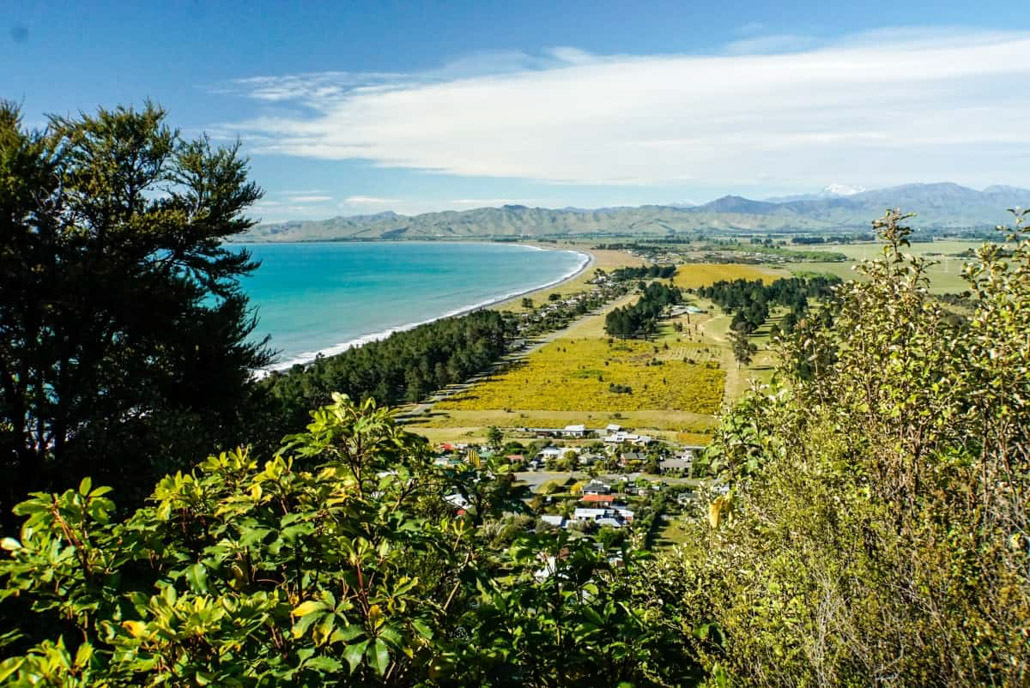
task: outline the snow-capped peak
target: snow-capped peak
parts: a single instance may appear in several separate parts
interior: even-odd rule
[[[828,196],[849,196],[866,191],[865,187],[832,183],[823,189],[820,195],[825,197]]]

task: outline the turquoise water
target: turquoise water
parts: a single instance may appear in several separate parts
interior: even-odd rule
[[[258,313],[257,336],[271,335],[271,347],[279,352],[276,368],[312,359],[318,352],[333,353],[407,327],[483,305],[561,280],[581,267],[588,257],[572,251],[547,251],[519,245],[480,243],[315,243],[246,245],[263,265],[242,283]]]

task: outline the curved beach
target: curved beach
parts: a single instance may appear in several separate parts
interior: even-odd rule
[[[595,263],[595,258],[591,253],[583,250],[568,248],[554,249],[531,245],[521,244],[521,248],[527,248],[539,251],[564,251],[576,254],[581,258],[575,267],[559,277],[539,284],[534,284],[515,290],[448,310],[432,316],[356,336],[329,346],[293,355],[285,360],[273,364],[257,372],[260,377],[271,372],[285,370],[297,365],[309,363],[320,356],[331,356],[367,343],[383,339],[397,332],[408,330],[440,319],[459,316],[478,310],[496,306],[561,285],[577,278]]]

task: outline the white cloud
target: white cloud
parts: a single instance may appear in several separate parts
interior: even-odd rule
[[[396,204],[404,202],[398,199],[364,196],[357,195],[347,197],[341,205],[341,207],[346,206],[379,206]]]
[[[290,195],[289,200],[294,203],[306,204],[315,203],[323,203],[332,201],[334,197],[327,195]]]
[[[596,56],[563,47],[536,59],[516,53],[490,54],[478,68],[475,59],[426,74],[369,76],[335,73],[250,79],[236,84],[256,99],[276,102],[278,110],[229,127],[258,152],[328,159],[363,159],[381,166],[421,169],[458,175],[520,178],[565,184],[710,186],[775,184],[780,187],[818,187],[837,177],[867,186],[948,179],[970,184],[1030,183],[1025,160],[1030,151],[1030,129],[1025,122],[1030,95],[1022,86],[1030,75],[1030,33],[974,32],[951,29],[919,32],[886,30],[803,50],[787,44],[807,39],[780,36],[729,45],[726,50],[780,54]],[[297,114],[282,114],[283,103],[302,107]]]

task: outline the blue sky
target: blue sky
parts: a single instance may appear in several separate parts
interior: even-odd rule
[[[256,214],[273,221],[394,210],[406,213],[514,203],[552,207],[702,202],[730,192],[756,197],[813,191],[832,183],[861,187],[944,179],[979,187],[997,183],[1029,186],[1030,22],[1023,2],[654,2],[146,2],[51,2],[22,0],[6,3],[0,17],[0,96],[21,101],[28,122],[42,124],[44,112],[65,113],[152,98],[169,109],[171,121],[188,133],[208,132],[216,138],[241,138],[252,161],[253,176],[268,191]]]

